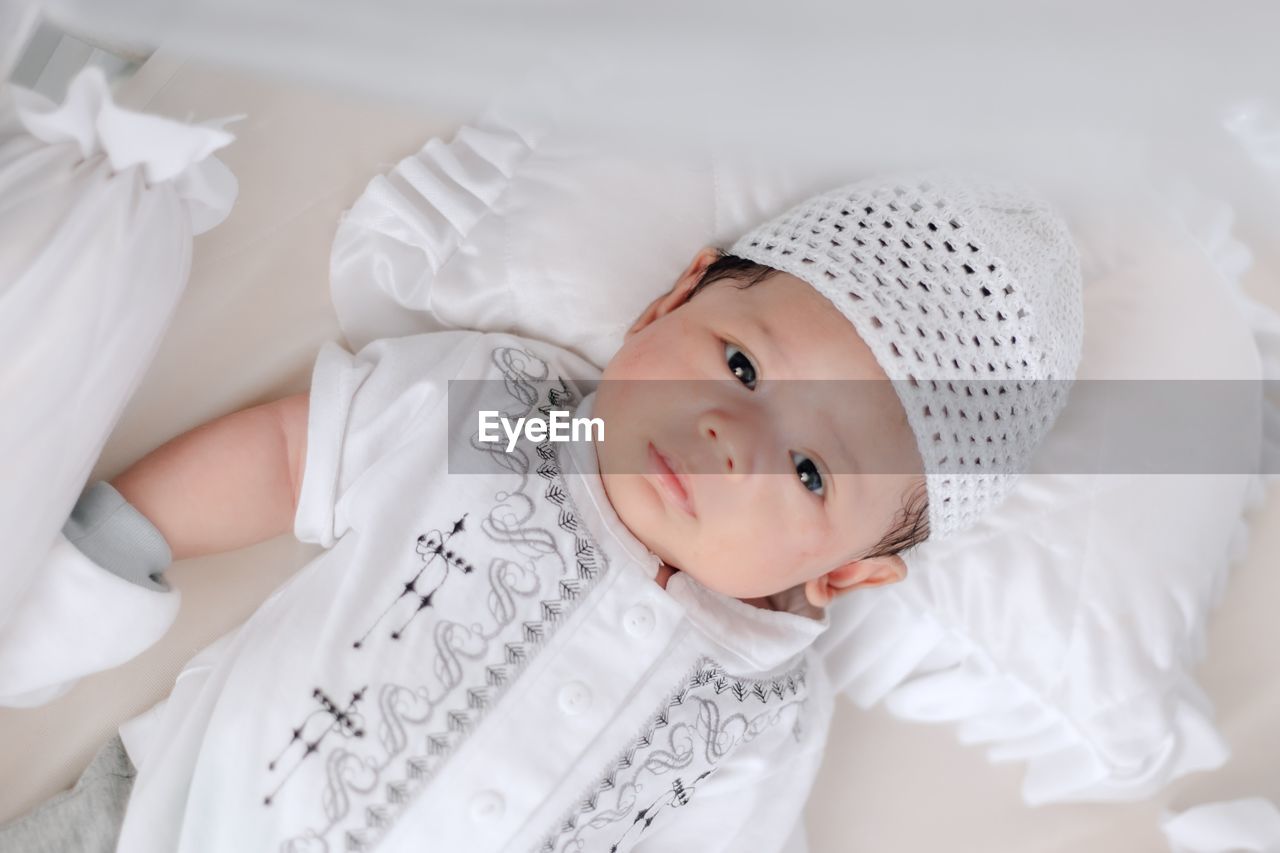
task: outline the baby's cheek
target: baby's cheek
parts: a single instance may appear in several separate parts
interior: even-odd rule
[[[645,378],[661,375],[661,366],[666,360],[671,344],[665,342],[671,336],[663,334],[658,328],[651,327],[637,334],[628,343],[627,347],[619,352],[618,359],[622,361],[623,367],[630,378]]]
[[[808,519],[796,519],[785,527],[785,548],[790,553],[793,563],[797,566],[806,566],[820,563],[824,565],[829,562],[830,540],[830,529],[828,525]]]
[[[697,374],[694,368],[695,341],[700,340],[696,326],[685,322],[679,316],[670,315],[632,338],[630,352],[625,354],[628,373],[635,378],[666,379],[683,379],[696,378]]]
[[[758,549],[742,547],[741,542],[734,541],[727,545],[700,541],[693,557],[689,561],[691,575],[705,586],[728,595],[739,597],[755,595],[761,584],[761,580],[767,573],[768,560]]]

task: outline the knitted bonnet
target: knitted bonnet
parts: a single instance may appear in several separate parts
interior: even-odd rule
[[[747,233],[731,247],[731,254],[790,273],[811,285],[834,304],[852,324],[895,386],[925,465],[931,536],[942,537],[971,525],[1002,500],[1063,407],[1081,355],[1083,323],[1079,258],[1065,223],[1042,201],[1020,189],[989,182],[967,183],[956,178],[914,177],[865,181],[817,196]]]

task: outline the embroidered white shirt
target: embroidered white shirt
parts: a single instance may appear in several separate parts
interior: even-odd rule
[[[121,851],[493,851],[766,851],[783,849],[797,825],[825,740],[833,696],[811,644],[828,623],[798,595],[782,596],[783,611],[763,610],[714,592],[678,572],[663,590],[655,581],[659,561],[621,524],[604,496],[592,444],[521,441],[513,450],[477,442],[476,408],[499,408],[513,418],[558,408],[588,416],[598,370],[564,350],[506,335],[452,332],[375,342],[354,356],[333,345],[320,352],[313,378],[307,459],[295,533],[329,548],[269,598],[245,625],[190,661],[166,702],[121,730],[139,771],[119,843]]]

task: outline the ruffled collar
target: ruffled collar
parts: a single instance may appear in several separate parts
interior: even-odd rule
[[[769,598],[777,610],[766,610],[707,588],[684,572],[676,572],[667,583],[666,592],[682,606],[691,622],[724,649],[726,659],[719,662],[726,666],[742,666],[759,673],[775,668],[811,645],[830,623],[826,612],[809,604],[800,585]],[[604,492],[594,443],[570,442],[563,445],[559,455],[568,488],[585,523],[610,552],[625,554],[628,565],[621,570],[640,571],[655,584],[661,561],[641,543],[619,519]],[[593,394],[586,396],[575,413],[575,417],[590,417],[594,398]]]

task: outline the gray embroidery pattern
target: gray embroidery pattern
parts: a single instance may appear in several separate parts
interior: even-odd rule
[[[695,799],[698,787],[716,772],[725,756],[780,725],[790,725],[790,734],[797,742],[803,737],[802,712],[807,700],[805,663],[775,678],[757,680],[732,677],[710,658],[702,658],[677,690],[667,699],[638,736],[607,768],[599,779],[532,853],[574,853],[629,850],[655,821]]]
[[[509,454],[472,436],[472,448],[489,456],[496,468],[516,475],[514,487],[496,492],[493,505],[480,521],[480,532],[502,552],[484,568],[488,622],[464,624],[443,618],[436,612],[428,653],[432,680],[412,685],[385,683],[370,689],[376,700],[360,718],[372,735],[336,744],[324,754],[323,820],[280,845],[283,853],[371,850],[515,679],[573,608],[575,602],[608,567],[608,561],[585,529],[570,498],[551,443],[520,444]],[[492,353],[514,410],[503,415],[515,419],[537,410],[547,417],[551,409],[571,408],[576,402],[573,391],[561,381],[548,381],[549,365],[527,351],[501,347]],[[484,662],[484,683],[463,685],[467,663]],[[553,510],[558,534],[546,525]],[[540,498],[533,486],[540,481],[544,485]],[[563,541],[566,533],[572,536],[572,549]]]

